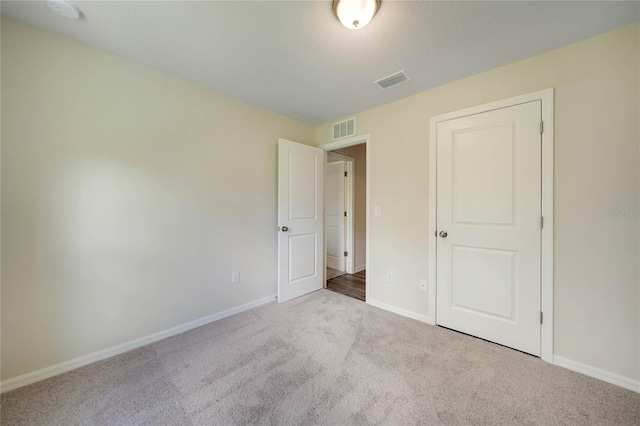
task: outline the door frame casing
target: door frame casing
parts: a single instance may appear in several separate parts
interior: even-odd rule
[[[368,269],[370,261],[370,209],[370,187],[371,153],[370,134],[362,134],[318,146],[325,151],[325,174],[326,172],[326,152],[361,144],[366,144],[366,203],[366,231],[365,235],[366,241],[365,270]],[[365,277],[365,301],[367,304],[370,299],[370,293],[369,274],[367,273]],[[325,253],[324,257],[325,267],[325,287],[326,285],[326,234],[325,236],[324,247]],[[352,201],[355,203],[355,196]],[[354,229],[354,237],[355,235],[355,227]],[[355,182],[354,187],[355,190]],[[355,263],[355,255],[354,260]]]
[[[345,155],[339,153],[331,152],[331,155],[338,159],[346,164],[347,178],[345,185],[345,194],[348,194],[347,199],[348,200],[345,204],[345,209],[347,212],[347,224],[345,228],[346,243],[345,250],[349,254],[346,256],[345,271],[348,274],[353,274],[355,267],[355,257],[354,253],[355,239],[354,214],[354,206],[355,202],[354,198],[355,180],[353,175],[355,168],[355,158]],[[325,206],[325,229],[326,227],[326,204]],[[332,163],[327,159],[326,164],[327,166]],[[325,190],[325,204],[326,200],[327,191]],[[326,258],[326,243],[325,245],[325,260]],[[326,189],[326,176],[325,174],[325,187]],[[329,153],[325,151],[326,155]],[[326,231],[325,238],[326,240]],[[326,279],[325,286],[326,288]]]
[[[429,153],[429,257],[428,261],[429,269],[429,283],[428,287],[429,307],[428,323],[436,325],[437,267],[436,233],[437,228],[437,123],[538,100],[541,101],[541,115],[543,123],[541,154],[541,182],[542,186],[541,209],[544,222],[541,232],[541,297],[540,304],[543,315],[543,322],[541,326],[541,359],[553,364],[553,256],[553,229],[554,225],[553,206],[554,122],[554,88],[548,88],[543,90],[435,116],[430,118]]]

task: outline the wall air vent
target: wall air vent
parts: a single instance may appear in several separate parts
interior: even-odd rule
[[[374,82],[377,86],[383,89],[386,89],[390,87],[407,81],[411,78],[406,74],[404,70],[400,71],[386,77],[380,79]]]
[[[333,124],[333,140],[341,139],[342,138],[355,135],[355,117],[339,122]]]

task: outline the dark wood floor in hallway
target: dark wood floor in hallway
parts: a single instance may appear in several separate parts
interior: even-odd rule
[[[331,279],[327,281],[327,289],[331,290],[338,293],[364,301],[365,301],[365,292],[366,270],[352,274],[345,274]]]

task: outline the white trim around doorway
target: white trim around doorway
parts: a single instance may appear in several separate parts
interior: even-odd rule
[[[429,257],[428,261],[429,269],[429,283],[428,287],[429,307],[428,323],[436,325],[436,309],[436,240],[435,233],[437,229],[436,217],[437,207],[436,181],[437,173],[437,154],[436,133],[437,123],[462,117],[533,101],[541,99],[542,107],[541,116],[543,121],[542,144],[542,215],[544,223],[542,230],[541,277],[541,310],[543,314],[543,322],[541,326],[541,359],[553,364],[553,286],[553,198],[554,108],[554,88],[544,90],[432,117],[430,119],[429,152]]]
[[[366,227],[366,263],[365,268],[368,268],[370,261],[370,199],[371,201],[370,192],[371,149],[370,138],[370,134],[364,134],[347,138],[337,141],[319,146],[319,148],[323,149],[325,152],[356,145],[362,144],[366,144]],[[365,280],[365,299],[366,303],[369,303],[370,297],[370,290],[369,275],[367,272]],[[325,252],[324,263],[326,263],[326,238],[325,241]]]

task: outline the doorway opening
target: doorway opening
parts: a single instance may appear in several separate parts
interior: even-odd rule
[[[369,147],[369,134],[348,138],[319,147],[315,147],[283,139],[278,140],[278,207],[277,211],[278,221],[277,227],[278,237],[278,302],[281,303],[326,287],[326,264],[325,193],[325,175],[328,151],[363,144]],[[364,166],[366,187],[365,194],[365,259],[364,270],[369,265],[370,243],[370,150],[366,149]],[[369,287],[365,272],[365,303],[369,297]]]
[[[360,136],[321,147],[326,151],[325,194],[325,288],[366,302],[367,296],[367,281],[366,274],[368,254],[368,155],[367,148],[368,136]]]

